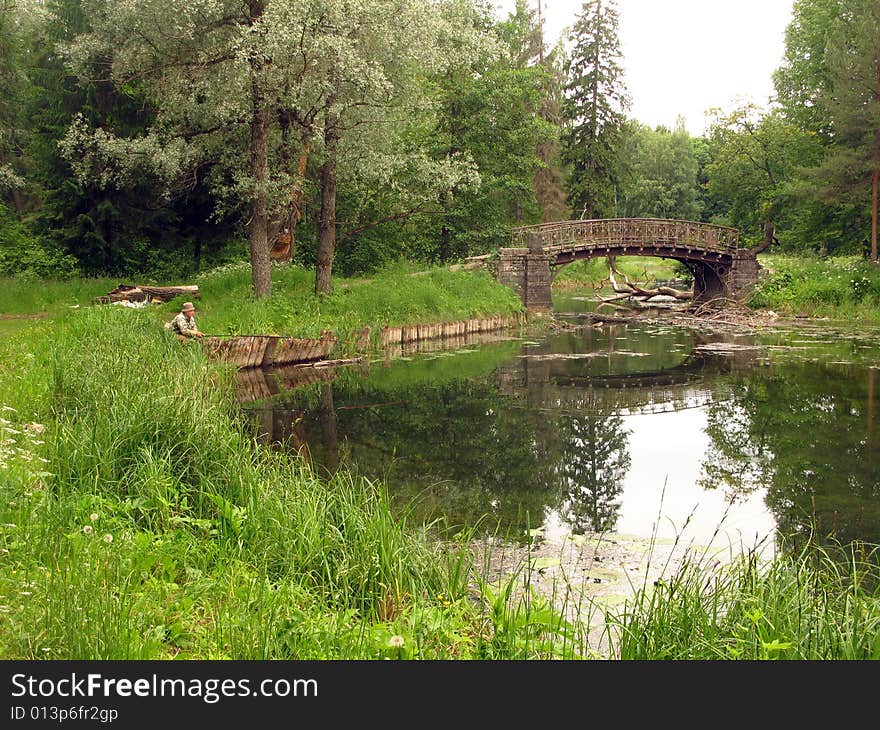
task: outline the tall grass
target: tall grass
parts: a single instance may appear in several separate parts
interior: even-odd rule
[[[758,260],[763,269],[750,303],[753,307],[770,308],[786,314],[806,313],[811,316],[822,316],[838,319],[880,320],[880,268],[856,256],[816,259],[778,255],[761,255]]]
[[[622,609],[607,614],[608,637],[613,656],[626,660],[719,660],[726,659],[841,660],[880,659],[880,575],[875,548],[851,545],[837,556],[813,543],[794,554],[784,551],[769,562],[760,560],[754,552],[745,552],[728,565],[721,566],[699,559],[684,562],[676,573],[642,588]]]
[[[51,313],[62,311],[70,307],[87,305],[94,297],[105,294],[119,284],[120,280],[105,278],[79,278],[64,280],[41,279],[23,277],[0,277],[0,314]]]
[[[486,619],[466,535],[450,544],[427,539],[425,529],[393,515],[382,486],[341,472],[328,482],[319,478],[298,458],[261,449],[234,414],[231,374],[208,362],[196,342],[190,348],[156,330],[149,312],[103,307],[69,314],[58,322],[51,340],[36,350],[27,388],[3,387],[0,397],[20,404],[30,399],[29,411],[9,410],[3,426],[18,444],[0,471],[3,566],[0,570],[0,651],[4,657],[97,658],[339,658],[512,656],[493,642],[494,626]],[[517,658],[537,657],[549,643],[547,638],[517,644]]]
[[[371,327],[375,336],[380,327],[416,323],[427,323],[518,311],[523,307],[513,290],[500,284],[486,271],[452,271],[442,268],[415,270],[411,265],[399,264],[385,269],[368,278],[334,279],[332,294],[320,297],[314,295],[314,272],[295,266],[276,266],[273,270],[272,297],[267,301],[254,301],[250,289],[250,274],[246,267],[236,266],[216,270],[199,277],[198,283],[202,292],[198,321],[203,331],[221,334],[265,333],[313,337],[328,329],[344,338],[366,326]]]

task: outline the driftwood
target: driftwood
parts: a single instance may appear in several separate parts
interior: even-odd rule
[[[628,298],[644,301],[653,297],[663,295],[672,297],[678,301],[693,300],[693,291],[684,291],[665,286],[661,286],[653,288],[646,288],[631,281],[627,275],[617,270],[613,262],[609,259],[609,279],[613,289],[619,296],[611,299],[605,299],[605,302]],[[625,283],[620,285],[614,275],[616,274],[623,277]]]
[[[120,284],[109,293],[95,298],[93,303],[110,303],[120,301],[139,302],[166,302],[181,295],[188,298],[200,298],[200,288],[196,285],[164,286],[132,285]]]

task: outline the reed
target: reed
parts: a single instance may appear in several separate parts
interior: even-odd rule
[[[784,550],[771,561],[762,561],[755,552],[744,552],[722,567],[698,560],[687,561],[673,574],[639,591],[622,609],[607,615],[612,656],[625,660],[712,660],[735,659],[760,660],[859,660],[880,658],[880,585],[876,546],[854,545],[840,547],[836,555],[814,543],[793,554]]]

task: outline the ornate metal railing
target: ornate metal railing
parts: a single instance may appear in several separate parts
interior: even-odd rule
[[[547,254],[573,248],[641,247],[657,249],[686,247],[714,253],[735,254],[740,251],[738,229],[700,222],[677,220],[636,218],[632,219],[602,219],[566,221],[514,228],[511,237],[511,246],[516,247],[534,247],[537,243]]]

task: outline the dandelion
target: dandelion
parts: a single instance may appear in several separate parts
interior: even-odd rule
[[[96,513],[91,513],[90,516],[89,515],[91,521],[96,521],[99,519],[99,515]]]
[[[93,527],[90,525],[87,525],[83,526],[82,531],[85,534],[91,534],[93,531]]]
[[[108,533],[104,535],[102,539],[106,543],[112,543],[113,539],[113,535]]]
[[[388,641],[388,645],[393,648],[401,648],[405,645],[405,640],[403,636],[399,635],[393,635]]]

